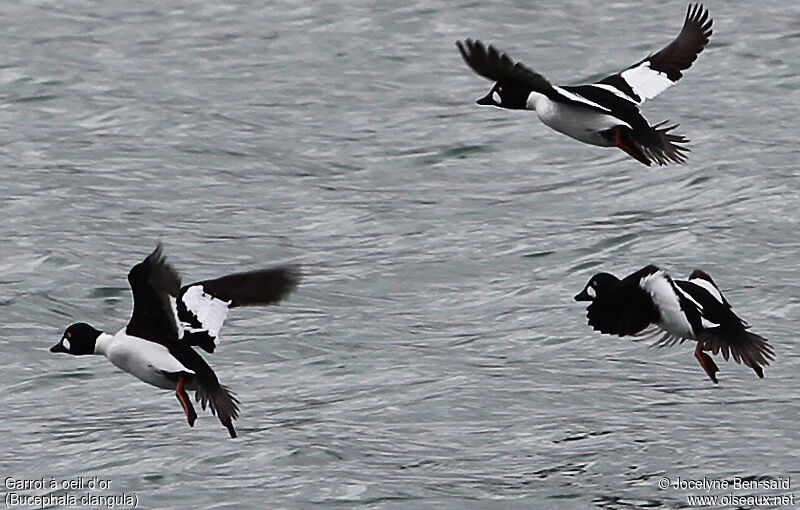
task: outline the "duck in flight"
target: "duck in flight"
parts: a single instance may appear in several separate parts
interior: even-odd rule
[[[506,54],[478,40],[467,39],[456,44],[464,60],[478,75],[496,82],[488,94],[477,101],[479,105],[489,105],[503,108],[535,110],[538,117],[547,126],[582,142],[593,145],[619,148],[638,161],[648,166],[655,162],[660,165],[685,162],[687,149],[684,145],[689,140],[671,132],[678,124],[667,126],[667,120],[651,126],[638,109],[647,100],[655,97],[677,82],[706,46],[712,33],[712,21],[707,10],[700,4],[691,4],[688,9],[682,31],[669,45],[622,71],[590,84],[574,86],[557,86],[521,63],[516,63]]]
[[[654,345],[666,346],[689,340],[696,340],[695,357],[713,382],[717,383],[718,366],[707,353],[720,354],[727,360],[731,357],[738,363],[742,363],[753,369],[759,378],[764,378],[763,368],[774,358],[773,346],[764,338],[748,331],[749,325],[734,313],[730,304],[711,277],[702,270],[694,270],[687,280],[674,279],[656,266],[649,265],[622,279],[608,273],[598,273],[592,277],[581,292],[573,298],[577,301],[589,301],[587,312],[589,326],[602,333],[623,336],[638,335],[653,326],[665,334]]]
[[[130,270],[128,277],[133,296],[133,312],[127,326],[113,335],[100,331],[85,323],[71,324],[50,351],[75,355],[103,355],[115,366],[149,384],[164,389],[174,390],[191,427],[198,417],[186,391],[195,391],[195,397],[205,410],[207,404],[234,439],[236,434],[232,421],[238,417],[239,401],[218,379],[214,371],[193,347],[197,346],[210,353],[214,351],[219,339],[219,332],[230,308],[277,303],[293,290],[298,280],[297,271],[292,266],[278,267],[234,274],[181,286],[180,275],[167,263],[160,244],[149,256]]]

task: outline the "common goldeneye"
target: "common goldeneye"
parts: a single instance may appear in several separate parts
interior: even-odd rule
[[[750,326],[736,315],[716,284],[709,275],[700,270],[693,271],[687,280],[675,280],[655,265],[649,265],[621,280],[609,273],[600,273],[593,276],[580,294],[573,297],[577,301],[591,301],[587,308],[588,324],[602,333],[622,336],[637,335],[653,325],[666,333],[654,345],[674,345],[687,339],[697,341],[695,356],[713,382],[718,383],[716,375],[719,370],[713,359],[705,351],[722,355],[726,361],[731,355],[735,361],[751,367],[761,379],[764,375],[762,368],[775,358],[773,348],[765,338],[745,330]]]
[[[132,268],[128,275],[134,301],[132,316],[126,327],[112,336],[84,323],[73,324],[66,329],[61,339],[50,351],[78,355],[103,354],[115,366],[154,386],[175,391],[191,427],[198,417],[185,390],[196,391],[195,397],[204,410],[207,404],[234,439],[236,434],[232,421],[238,417],[239,402],[226,386],[221,385],[214,371],[195,350],[194,345],[212,353],[217,344],[220,330],[230,308],[277,303],[293,290],[299,278],[294,267],[286,266],[234,274],[182,286],[180,276],[166,261],[160,244],[145,260]]]
[[[469,39],[455,43],[466,63],[479,75],[496,82],[488,94],[477,101],[479,105],[490,105],[504,108],[534,110],[541,121],[551,128],[587,144],[608,147],[616,146],[648,167],[653,161],[660,165],[684,162],[688,148],[681,146],[689,141],[682,136],[669,133],[678,125],[666,126],[667,121],[651,126],[640,113],[639,106],[664,91],[680,79],[683,71],[689,68],[708,42],[712,32],[712,22],[706,9],[700,4],[690,4],[681,32],[669,45],[622,71],[588,85],[568,86],[552,85],[547,79],[491,46],[485,46],[481,41]]]

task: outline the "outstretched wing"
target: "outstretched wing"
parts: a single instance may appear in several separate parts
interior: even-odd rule
[[[241,306],[262,305],[277,303],[289,294],[295,287],[299,279],[298,271],[292,265],[233,274],[214,279],[194,283],[181,287],[177,302],[177,313],[184,330],[183,341],[189,345],[196,345],[209,352],[213,352],[217,344],[220,330],[227,316],[229,309]]]
[[[160,242],[153,252],[143,261],[132,268],[127,277],[132,290],[134,303],[132,316],[126,328],[126,334],[158,343],[169,347],[178,339],[178,328],[175,317],[174,300],[180,290],[181,280],[177,272],[167,263],[162,251],[162,246]]]
[[[526,86],[531,89],[551,97],[557,94],[553,87],[547,79],[520,63],[515,63],[506,53],[501,53],[491,45],[486,46],[479,40],[466,39],[465,41],[457,41],[456,45],[465,61],[478,75],[493,81],[514,82],[521,86]]]
[[[622,71],[604,78],[589,87],[604,88],[621,97],[639,104],[655,97],[677,82],[683,76],[682,72],[690,67],[707,44],[712,33],[712,21],[706,8],[701,4],[690,4],[681,32],[669,45]]]

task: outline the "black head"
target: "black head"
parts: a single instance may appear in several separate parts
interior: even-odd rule
[[[531,91],[529,87],[522,86],[514,82],[508,82],[498,81],[487,95],[476,102],[480,105],[487,105],[510,109],[527,109],[527,101]]]
[[[102,332],[85,323],[75,323],[67,328],[59,342],[50,348],[50,352],[61,352],[76,355],[83,355],[94,354],[96,340]]]
[[[608,273],[598,273],[592,277],[586,285],[582,292],[573,297],[577,301],[592,301],[597,297],[612,290],[618,286],[620,281],[617,277]]]

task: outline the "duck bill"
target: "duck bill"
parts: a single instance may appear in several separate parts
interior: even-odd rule
[[[477,100],[477,104],[479,105],[494,106],[495,104],[494,100],[492,98],[492,92],[491,92],[484,97]]]
[[[55,353],[64,353],[68,352],[64,347],[62,343],[63,342],[58,341],[60,342],[50,348],[50,352]]]
[[[593,299],[588,293],[585,288],[582,292],[574,296],[574,300],[577,301],[593,301]]]

